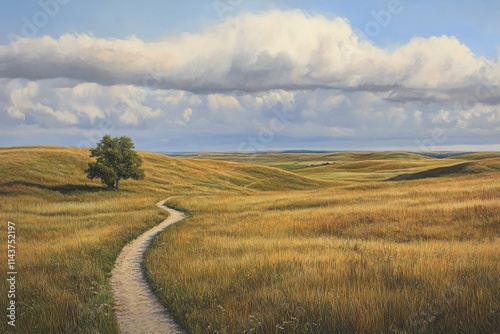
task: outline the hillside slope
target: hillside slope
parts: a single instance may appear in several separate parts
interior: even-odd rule
[[[113,302],[108,280],[116,257],[123,246],[129,241],[166,218],[167,213],[154,204],[172,195],[195,195],[238,194],[243,195],[258,194],[265,190],[276,190],[313,189],[324,186],[328,183],[299,176],[279,169],[226,162],[189,160],[142,152],[146,177],[143,181],[125,180],[119,192],[104,189],[100,182],[87,179],[83,172],[89,161],[89,151],[85,149],[53,147],[0,148],[0,220],[14,222],[16,229],[17,271],[22,274],[17,283],[17,300],[30,307],[18,313],[16,332],[59,333],[118,333],[117,324],[111,306]],[[0,333],[11,333],[4,320],[0,324]],[[7,285],[1,284],[0,295],[7,296]],[[0,239],[7,240],[6,229],[1,228]],[[7,299],[1,299],[0,308],[7,309]]]
[[[197,158],[250,163],[256,165],[263,165],[270,166],[293,172],[305,177],[333,182],[337,185],[348,184],[354,182],[370,182],[386,180],[404,174],[412,174],[442,167],[449,167],[468,160],[461,159],[435,158],[407,152],[332,152],[330,153],[285,153],[281,154],[275,153],[254,154],[236,153],[210,153],[197,155]]]
[[[500,153],[496,152],[482,152],[480,153],[471,153],[463,154],[452,157],[450,158],[452,159],[473,160],[495,159],[496,159],[500,158]]]
[[[402,174],[388,179],[388,181],[419,180],[418,179],[445,177],[449,177],[485,173],[496,172],[500,171],[500,158],[488,158],[486,159],[479,159],[479,160],[461,163],[450,166],[435,168],[415,173],[407,174]]]
[[[129,180],[124,182],[122,190],[153,191],[162,190],[173,193],[196,193],[220,191],[234,191],[304,189],[328,185],[328,183],[304,177],[271,167],[240,164],[230,162],[175,158],[153,153],[139,152],[143,159],[146,178],[142,181]],[[90,161],[88,150],[84,149],[57,147],[31,147],[27,148],[0,148],[0,193],[5,194],[30,188],[68,193],[78,191],[97,191],[101,186],[100,182],[88,180],[83,173]]]

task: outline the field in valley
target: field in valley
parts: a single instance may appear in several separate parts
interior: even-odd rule
[[[317,179],[347,182],[364,182],[381,181],[407,173],[417,173],[443,167],[452,167],[461,162],[465,163],[471,160],[486,158],[498,158],[498,154],[482,154],[462,155],[438,159],[425,156],[419,154],[402,152],[335,152],[331,153],[267,153],[263,154],[233,153],[207,153],[190,155],[186,156],[203,159],[229,161],[253,164],[274,167],[290,171],[300,175]],[[449,174],[445,172],[443,175]]]
[[[19,332],[52,332],[111,333],[117,331],[109,285],[109,274],[118,253],[125,243],[166,217],[154,203],[171,195],[180,195],[171,204],[190,215],[186,220],[169,228],[156,239],[147,256],[145,269],[159,298],[184,328],[193,333],[434,333],[494,333],[500,330],[500,177],[500,154],[477,154],[438,159],[405,153],[274,154],[256,156],[210,155],[202,159],[169,157],[142,152],[146,174],[145,181],[125,181],[121,192],[102,190],[99,184],[85,179],[83,172],[88,161],[88,150],[47,147],[0,149],[0,218],[17,223]],[[0,294],[6,295],[6,286],[1,285]],[[2,321],[0,332],[9,332]],[[2,239],[6,240],[5,231],[2,227]]]

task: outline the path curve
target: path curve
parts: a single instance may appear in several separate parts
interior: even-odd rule
[[[156,235],[170,225],[180,221],[185,218],[183,213],[165,206],[164,203],[173,197],[171,197],[156,204],[170,213],[169,217],[158,225],[147,231],[126,245],[122,250],[115,263],[110,281],[115,301],[115,305],[114,309],[121,332],[125,334],[140,333],[184,333],[175,323],[172,317],[166,313],[164,307],[160,304],[150,288],[143,273],[142,268],[145,252]]]

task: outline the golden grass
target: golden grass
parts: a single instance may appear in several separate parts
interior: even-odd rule
[[[271,153],[263,154],[219,153],[203,154],[198,158],[251,163],[255,164],[275,167],[294,172],[299,175],[322,180],[337,181],[337,186],[342,182],[366,182],[381,181],[405,174],[411,174],[426,171],[433,168],[450,167],[468,161],[457,157],[453,158],[439,159],[406,152],[340,152],[336,153],[289,153],[279,154]],[[474,160],[487,157],[499,159],[499,154],[477,155],[472,156]]]
[[[88,161],[88,151],[74,148],[44,147],[0,149],[0,218],[2,222],[13,221],[17,226],[18,306],[17,332],[42,333],[113,333],[117,331],[109,285],[109,275],[117,255],[126,242],[165,218],[166,213],[154,203],[172,195],[182,195],[172,203],[189,213],[190,218],[170,228],[157,239],[147,257],[146,269],[160,299],[191,332],[323,333],[420,332],[493,332],[500,327],[499,243],[500,189],[496,162],[474,157],[476,174],[406,182],[369,182],[384,176],[461,163],[468,160],[445,161],[400,153],[337,153],[321,156],[268,155],[264,164],[274,166],[319,163],[332,159],[356,165],[366,170],[328,170],[327,174],[336,174],[337,183],[315,180],[277,169],[241,163],[168,157],[142,152],[147,179],[141,181],[125,181],[121,192],[104,191],[98,183],[86,179],[83,172]],[[5,322],[0,322],[0,333],[9,333]],[[6,296],[6,285],[0,285],[0,294]],[[358,161],[372,158],[373,164]],[[0,238],[7,240],[3,227]],[[0,306],[6,309],[4,297]]]
[[[111,306],[113,302],[108,281],[116,256],[125,244],[143,231],[165,219],[167,213],[155,206],[156,202],[173,194],[200,194],[207,193],[220,194],[237,192],[249,194],[269,187],[269,180],[282,179],[281,187],[305,189],[320,185],[289,173],[264,167],[258,168],[226,162],[186,161],[149,153],[142,153],[146,175],[145,181],[127,181],[123,183],[123,190],[119,192],[103,190],[100,184],[86,179],[83,173],[88,161],[89,150],[53,147],[0,149],[0,219],[5,225],[1,229],[1,240],[7,240],[6,231],[7,221],[15,222],[17,230],[17,263],[18,279],[17,286],[18,316],[16,329],[18,333],[56,333],[69,332],[92,333],[113,333],[117,331],[117,325]],[[1,308],[6,310],[7,295],[6,284],[1,284],[0,291],[2,297]],[[4,320],[0,324],[0,333],[8,333],[11,329]],[[6,241],[2,246],[2,251],[6,254]]]
[[[238,196],[188,196],[175,199],[176,205],[193,214],[189,219],[160,236],[148,253],[146,267],[162,302],[169,306],[184,326],[194,333],[230,333],[245,332],[270,333],[492,333],[500,328],[500,258],[500,200],[499,174],[489,174],[479,178],[474,176],[404,183],[388,183],[295,192],[284,192]]]
[[[99,184],[87,181],[82,173],[88,154],[83,150],[76,150],[53,148],[31,148],[16,150],[0,150],[0,190],[2,197],[0,204],[1,222],[14,221],[17,229],[16,237],[18,282],[17,287],[18,315],[16,329],[18,333],[105,332],[117,332],[117,327],[111,307],[112,298],[108,284],[109,274],[116,256],[123,245],[142,231],[165,218],[163,211],[154,209],[154,196],[138,198],[128,191],[119,193],[99,190]],[[0,332],[7,333],[11,330],[3,320],[0,325]],[[0,289],[2,295],[6,295],[4,284]],[[2,240],[6,239],[2,227]]]

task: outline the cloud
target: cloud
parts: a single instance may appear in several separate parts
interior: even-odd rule
[[[435,127],[446,130],[448,136],[492,138],[500,132],[500,67],[498,62],[475,56],[466,46],[453,36],[440,36],[413,39],[389,50],[380,48],[356,34],[346,19],[304,15],[301,11],[271,12],[239,15],[195,33],[185,33],[168,36],[156,42],[146,42],[134,37],[118,40],[105,39],[87,35],[64,35],[57,39],[46,37],[19,40],[7,46],[0,46],[0,129],[13,126],[47,129],[57,128],[62,134],[69,129],[90,130],[103,127],[115,131],[147,131],[149,135],[165,139],[164,133],[182,135],[182,131],[210,136],[255,136],[280,122],[280,132],[273,134],[275,138],[301,138],[306,143],[308,138],[346,138],[370,140],[374,138],[430,138]]]
[[[230,96],[219,94],[212,94],[208,96],[208,105],[211,111],[216,113],[220,111],[226,111],[241,110],[242,108],[238,100],[234,96]]]
[[[193,112],[194,111],[190,108],[186,108],[188,109],[185,109],[182,115],[182,117],[185,123],[189,122],[192,116]]]
[[[60,87],[60,80],[48,80],[36,82],[18,79],[12,80],[0,79],[0,98],[3,102],[0,111],[0,119],[18,120],[18,124],[22,123],[41,126],[46,128],[55,127],[59,128],[70,125],[82,127],[92,127],[101,120],[106,119],[111,120],[118,125],[138,126],[146,120],[158,118],[162,112],[157,105],[152,104],[147,100],[153,100],[149,91],[144,88],[132,86],[114,86],[106,87],[93,83],[82,83],[72,87]]]
[[[296,138],[313,138],[319,136],[334,138],[339,137],[364,138],[391,137],[397,138],[429,136],[433,128],[442,128],[461,136],[472,134],[480,136],[498,135],[500,124],[500,108],[480,103],[469,109],[458,108],[454,103],[428,103],[408,102],[404,104],[386,101],[389,93],[355,92],[343,92],[327,89],[290,92],[279,90],[255,93],[198,94],[173,90],[154,90],[133,86],[103,86],[93,83],[83,83],[68,87],[58,80],[47,80],[36,82],[18,79],[12,80],[0,79],[0,119],[3,126],[24,125],[62,129],[72,127],[88,130],[105,126],[113,130],[147,130],[151,133],[172,133],[180,130],[175,127],[187,125],[192,133],[219,135],[235,134],[252,136],[278,122],[282,129],[279,134]]]
[[[122,40],[97,38],[89,35],[64,35],[57,39],[46,37],[19,40],[7,46],[0,47],[0,76],[6,78],[22,78],[30,80],[65,78],[104,85],[128,85],[202,93],[255,92],[281,89],[288,91],[324,88],[352,91],[391,92],[390,99],[403,102],[426,99],[455,99],[466,91],[473,91],[480,83],[486,83],[491,89],[490,99],[499,97],[500,67],[498,63],[474,55],[468,47],[452,36],[416,38],[391,51],[379,48],[356,34],[347,20],[340,18],[329,19],[322,16],[309,16],[300,11],[275,11],[263,13],[239,15],[195,33],[185,33],[168,36],[158,42],[146,42],[134,37]]]
[[[164,94],[158,95],[157,100],[160,101],[171,104],[176,105],[180,104],[184,100],[186,96],[186,92],[184,91],[174,91],[169,94],[165,96]]]

